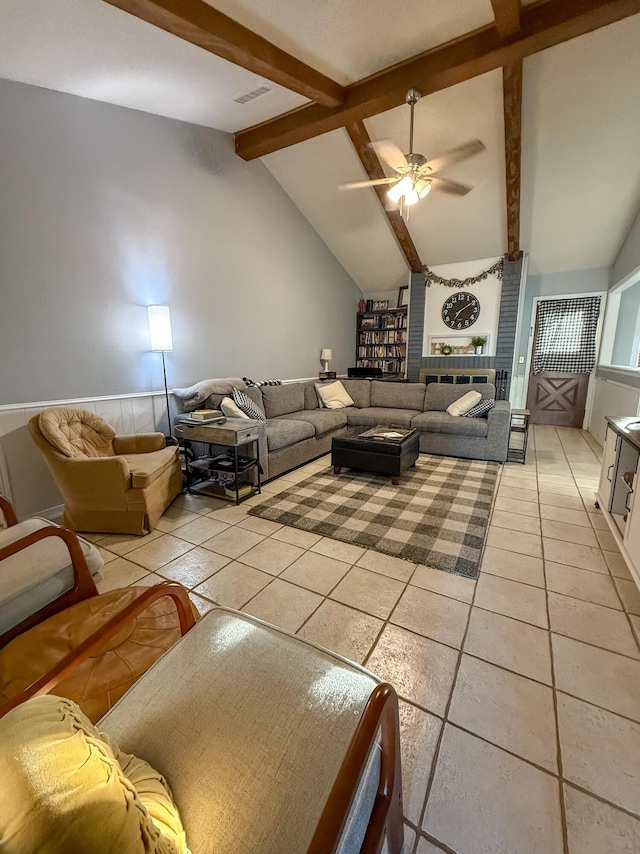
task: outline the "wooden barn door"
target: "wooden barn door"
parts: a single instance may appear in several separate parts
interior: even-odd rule
[[[531,411],[531,423],[573,427],[582,427],[584,419],[590,373],[595,365],[596,336],[599,313],[599,297],[582,298],[545,301],[538,304],[534,332],[534,339],[526,407]]]

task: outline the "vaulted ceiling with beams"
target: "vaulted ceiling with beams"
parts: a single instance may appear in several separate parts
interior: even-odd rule
[[[2,0],[0,35],[0,76],[235,133],[237,153],[246,159],[260,158],[361,288],[367,293],[388,290],[405,280],[410,268],[528,251],[531,269],[540,273],[611,265],[640,204],[640,0],[403,0],[402,5],[382,0],[109,0]],[[415,110],[414,150],[430,158],[472,139],[481,139],[487,149],[480,155],[447,168],[446,177],[474,188],[462,197],[434,191],[401,216],[386,198],[386,187],[341,191],[338,185],[386,174],[366,141],[388,139],[408,152],[409,107],[404,104],[405,91],[413,85],[424,93]],[[261,87],[269,91],[242,104],[235,99]]]

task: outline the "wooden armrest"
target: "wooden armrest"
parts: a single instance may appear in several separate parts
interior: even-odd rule
[[[2,512],[8,528],[16,524],[17,524],[17,518],[12,505],[7,499],[0,495],[0,509]]]
[[[181,635],[183,636],[195,625],[196,620],[187,591],[181,584],[171,581],[164,582],[145,589],[143,593],[80,644],[54,667],[35,681],[0,708],[0,717],[18,705],[33,697],[48,693],[125,626],[160,598],[168,596],[174,600],[179,619]]]
[[[379,854],[384,840],[384,829],[386,824],[390,850],[400,851],[402,843],[402,803],[398,699],[394,689],[389,683],[382,683],[376,686],[368,700],[319,820],[307,854],[329,854],[336,851],[351,809],[370,752],[380,731],[382,752],[379,784],[372,812],[361,850],[361,854]]]
[[[56,537],[63,540],[69,551],[74,577],[73,587],[0,636],[0,648],[15,637],[66,607],[98,594],[96,586],[86,562],[80,543],[74,532],[64,528],[53,526],[35,531],[0,549],[0,561],[13,555],[49,537]]]

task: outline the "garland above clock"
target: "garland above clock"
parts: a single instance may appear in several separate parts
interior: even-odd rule
[[[495,275],[500,281],[503,275],[504,259],[501,258],[486,270],[475,276],[466,278],[461,280],[456,278],[448,279],[439,276],[430,270],[428,266],[424,265],[422,269],[425,276],[425,285],[429,287],[432,283],[442,285],[446,287],[461,289],[485,280],[491,275]]]
[[[480,304],[478,298],[473,294],[466,292],[463,292],[454,294],[444,302],[442,309],[442,320],[449,328],[457,330],[463,330],[468,328],[475,323],[480,314]]]

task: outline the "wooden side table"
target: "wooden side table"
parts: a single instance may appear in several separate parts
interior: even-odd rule
[[[511,415],[509,445],[507,458],[507,462],[519,462],[523,464],[526,462],[526,456],[528,440],[528,432],[531,413],[528,409],[511,409]],[[522,447],[511,447],[511,436],[515,434],[522,434]]]

